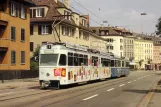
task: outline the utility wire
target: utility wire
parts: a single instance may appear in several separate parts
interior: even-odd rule
[[[102,21],[105,21],[103,19],[99,17],[94,13],[85,7],[81,4],[75,0],[73,0],[74,2],[89,12],[96,17]]]

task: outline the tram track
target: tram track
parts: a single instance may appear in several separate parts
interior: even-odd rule
[[[100,89],[114,85],[120,84],[120,83],[133,80],[134,79],[138,78],[138,76],[131,76],[133,77],[120,78],[115,80],[107,81],[101,83],[101,82],[98,84],[92,84],[84,85],[84,86],[80,88],[80,86],[72,88],[65,90],[53,90],[55,91],[51,90],[47,91],[45,89],[45,92],[38,92],[30,94],[17,96],[9,98],[6,97],[8,96],[6,96],[2,98],[4,99],[0,98],[0,102],[2,102],[14,100],[22,98],[27,98],[29,97],[38,95],[40,97],[36,100],[34,100],[26,103],[25,105],[29,105],[43,100],[46,99],[56,98],[64,96],[72,95],[74,93],[83,91],[82,92],[84,93],[80,93],[77,95],[76,93],[76,95],[69,98],[69,97],[66,98],[62,100],[62,98],[60,101],[64,101],[64,100],[68,99],[81,95],[88,93],[92,91],[96,91]],[[56,103],[59,102],[59,101],[54,102]],[[91,86],[88,86],[89,85]],[[47,95],[48,94],[50,95]]]

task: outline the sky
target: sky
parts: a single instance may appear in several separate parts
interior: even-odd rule
[[[103,25],[103,21],[108,21],[108,23],[104,23],[104,26],[116,26],[124,28],[133,32],[141,33],[142,32],[145,34],[149,34],[149,35],[155,32],[156,31],[156,27],[155,27],[159,18],[161,15],[161,0],[70,0],[70,5],[72,10],[77,12],[81,14],[89,14],[90,18],[90,26],[101,26],[102,23]],[[147,13],[147,15],[142,16],[141,13]]]

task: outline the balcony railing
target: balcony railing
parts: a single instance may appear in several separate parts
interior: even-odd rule
[[[0,47],[9,47],[9,39],[5,38],[0,38]]]

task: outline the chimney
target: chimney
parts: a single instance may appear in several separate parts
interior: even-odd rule
[[[58,3],[58,0],[53,0],[57,3]]]
[[[70,6],[69,7],[70,4],[70,0],[64,0],[64,4],[69,10]]]

